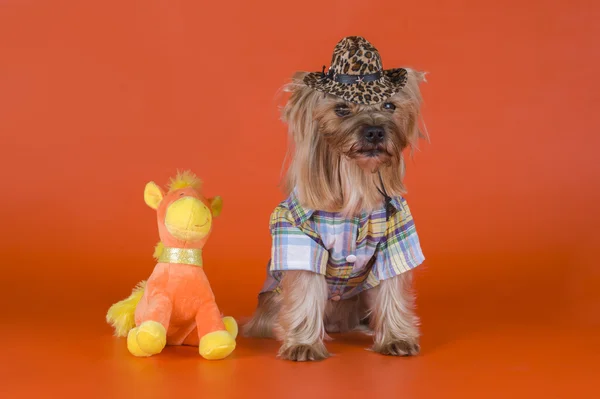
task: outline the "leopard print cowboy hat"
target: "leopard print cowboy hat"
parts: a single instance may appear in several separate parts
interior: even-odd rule
[[[366,105],[373,105],[383,102],[403,88],[407,80],[407,69],[401,68],[383,70],[381,59],[377,49],[363,37],[357,36],[348,36],[339,41],[333,52],[331,65],[327,73],[324,66],[322,72],[315,72],[307,74],[303,80],[306,85],[312,88],[341,98],[350,102]]]

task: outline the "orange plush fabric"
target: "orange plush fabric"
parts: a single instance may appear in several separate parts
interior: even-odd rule
[[[201,355],[209,359],[217,359],[225,357],[234,349],[237,326],[231,317],[225,322],[217,305],[210,284],[202,266],[201,251],[212,230],[212,219],[221,212],[221,197],[207,199],[200,192],[200,181],[192,174],[187,172],[174,178],[167,194],[154,183],[148,183],[144,195],[147,205],[156,210],[160,241],[155,254],[158,261],[150,277],[128,298],[114,305],[108,312],[107,319],[115,328],[118,336],[127,333],[129,351],[136,356],[149,356],[160,352],[165,345],[197,345]]]
[[[163,263],[158,263],[147,282],[144,294],[136,308],[135,315],[136,327],[149,320],[156,321],[163,325],[167,331],[166,341],[167,345],[189,345],[198,346],[200,338],[209,333],[215,331],[226,330],[207,277],[202,268],[187,265]]]
[[[163,263],[159,262],[147,281],[145,291],[135,311],[135,321],[138,326],[143,322],[149,320],[157,321],[163,325],[167,331],[167,345],[199,345],[199,338],[212,331],[226,330],[207,277],[202,267],[184,264]],[[209,201],[203,197],[192,186],[168,193],[160,203],[157,213],[159,232],[161,242],[165,247],[202,249],[209,235],[197,241],[188,241],[174,237],[165,226],[165,213],[170,204],[184,196],[195,198],[199,200],[210,209]]]

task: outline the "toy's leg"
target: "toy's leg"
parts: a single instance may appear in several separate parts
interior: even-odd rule
[[[238,327],[237,323],[233,317],[227,316],[222,319],[226,329],[235,340],[238,334]],[[182,345],[199,347],[200,338],[199,337],[198,330],[195,325],[194,328],[184,340],[183,339]]]
[[[238,325],[236,321],[233,317],[229,316],[225,316],[222,320],[226,329],[234,339],[237,338],[238,332],[239,330]]]
[[[237,324],[230,318],[222,319],[220,312],[214,300],[204,302],[200,307],[196,318],[199,340],[200,338],[199,348],[199,352],[202,357],[211,360],[217,360],[222,359],[230,355],[236,347],[235,336],[237,336]]]
[[[139,326],[131,330],[128,335],[127,342],[129,351],[136,356],[149,356],[160,353],[166,344],[166,335],[168,328],[172,309],[172,305],[168,297],[163,294],[154,294],[149,298],[145,307],[141,308],[139,313],[136,318],[139,322]]]
[[[370,323],[375,335],[373,350],[385,355],[402,356],[409,356],[418,354],[420,350],[419,343],[418,318],[414,311],[414,305],[415,299],[411,289],[412,283],[412,276],[410,271],[398,276],[381,281],[379,286],[367,291],[367,299],[371,310]]]

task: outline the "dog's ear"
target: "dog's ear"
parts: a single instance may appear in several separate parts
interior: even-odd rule
[[[299,72],[294,73],[289,84],[285,87],[284,91],[291,93],[295,92],[302,88],[305,88],[306,86],[304,79],[308,72],[301,71],[297,71]]]
[[[427,82],[426,77],[427,72],[423,71],[419,71],[411,68],[405,68],[407,71],[408,75],[408,79],[413,81],[414,82],[418,85],[419,85],[424,82],[426,83]]]
[[[291,76],[290,82],[283,86],[279,91],[287,93],[292,93],[296,92],[301,89],[307,87],[304,82],[304,78],[309,72],[298,71]]]
[[[288,124],[288,129],[296,145],[303,141],[307,137],[313,137],[317,129],[317,124],[313,118],[314,109],[318,100],[321,96],[317,91],[306,84],[303,80],[309,72],[296,72],[292,77],[292,81],[284,87],[284,91],[291,94],[281,112],[281,118],[284,123]]]
[[[304,77],[310,73],[302,71],[297,71],[292,77],[292,82],[296,84],[304,84]]]

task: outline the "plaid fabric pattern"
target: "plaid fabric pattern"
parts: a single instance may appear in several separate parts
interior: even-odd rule
[[[391,203],[393,211],[387,221],[385,207],[353,218],[345,218],[335,213],[307,209],[302,207],[293,193],[288,198],[279,204],[271,215],[270,228],[272,239],[272,252],[267,268],[267,277],[261,292],[279,291],[282,272],[288,270],[307,270],[324,275],[329,288],[329,298],[338,296],[342,299],[347,299],[367,289],[377,286],[381,280],[390,278],[412,269],[421,264],[425,259],[421,249],[412,215],[405,199],[401,197],[392,198]]]

